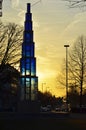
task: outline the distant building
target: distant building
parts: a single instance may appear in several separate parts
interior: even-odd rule
[[[35,44],[33,40],[33,36],[32,21],[32,14],[30,12],[30,4],[27,4],[27,11],[25,19],[25,23],[24,28],[25,26],[24,33],[22,48],[22,57],[20,61],[21,81],[20,96],[21,100],[28,100],[33,101],[37,100],[37,96],[38,84],[38,77],[36,75],[36,59],[34,55]]]
[[[2,15],[2,4],[3,0],[0,0],[0,18]]]

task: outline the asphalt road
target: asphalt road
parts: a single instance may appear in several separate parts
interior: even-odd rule
[[[61,113],[59,113],[57,115],[50,113],[42,113],[41,115],[37,114],[28,114],[24,113],[20,114],[22,113],[17,114],[13,113],[9,113],[9,115],[8,117],[8,113],[4,113],[4,118],[3,117],[2,119],[3,115],[1,112],[0,115],[0,130],[86,130],[86,114],[70,113],[69,115],[65,115],[68,113],[62,113],[64,115],[61,115]]]

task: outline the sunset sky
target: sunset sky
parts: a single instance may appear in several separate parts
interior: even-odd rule
[[[35,55],[37,59],[37,75],[39,78],[39,89],[42,90],[42,85],[43,87],[43,91],[47,90],[50,91],[57,96],[61,96],[65,94],[65,90],[59,88],[59,87],[56,83],[56,78],[58,75],[60,71],[63,61],[63,60],[65,57],[65,51],[64,44],[69,44],[70,46],[71,47],[73,43],[77,38],[79,36],[83,34],[84,36],[86,32],[86,10],[84,7],[83,9],[79,8],[69,8],[68,6],[68,2],[65,2],[61,0],[41,0],[41,2],[40,2],[31,8],[33,24],[34,37],[35,47]],[[3,0],[3,16],[4,17],[0,18],[2,21],[9,22],[14,22],[17,24],[24,25],[25,16],[26,10],[26,3],[30,3],[33,5],[38,0]]]

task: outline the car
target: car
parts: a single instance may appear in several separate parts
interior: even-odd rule
[[[47,112],[51,111],[51,105],[46,105],[48,106],[41,106],[40,110],[41,108],[41,112]]]
[[[57,107],[56,106],[55,111],[61,111],[61,108]]]
[[[48,112],[47,107],[43,106],[45,107],[41,106],[40,111],[43,112],[47,112],[47,110]]]

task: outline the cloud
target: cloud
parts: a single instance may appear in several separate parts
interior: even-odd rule
[[[61,37],[68,36],[72,34],[74,37],[75,34],[79,35],[81,33],[84,33],[85,26],[84,25],[86,21],[86,16],[85,18],[86,14],[86,13],[82,13],[84,12],[80,13],[79,13],[75,15],[70,23],[68,24],[67,25],[61,34]],[[82,27],[82,25],[83,25],[83,26]],[[84,27],[84,28],[83,29],[83,27]],[[81,31],[82,29],[82,32]]]
[[[64,31],[63,34],[63,35],[70,31],[75,27],[77,26],[77,25],[80,21],[81,20],[76,20],[72,22],[68,25],[67,26]]]
[[[21,17],[25,15],[25,10],[20,9],[18,14],[19,15],[17,16],[23,18]]]
[[[13,8],[14,8],[18,7],[19,3],[19,0],[11,0],[12,9]]]
[[[40,26],[40,24],[36,21],[34,19],[33,26],[34,27],[39,28]]]

